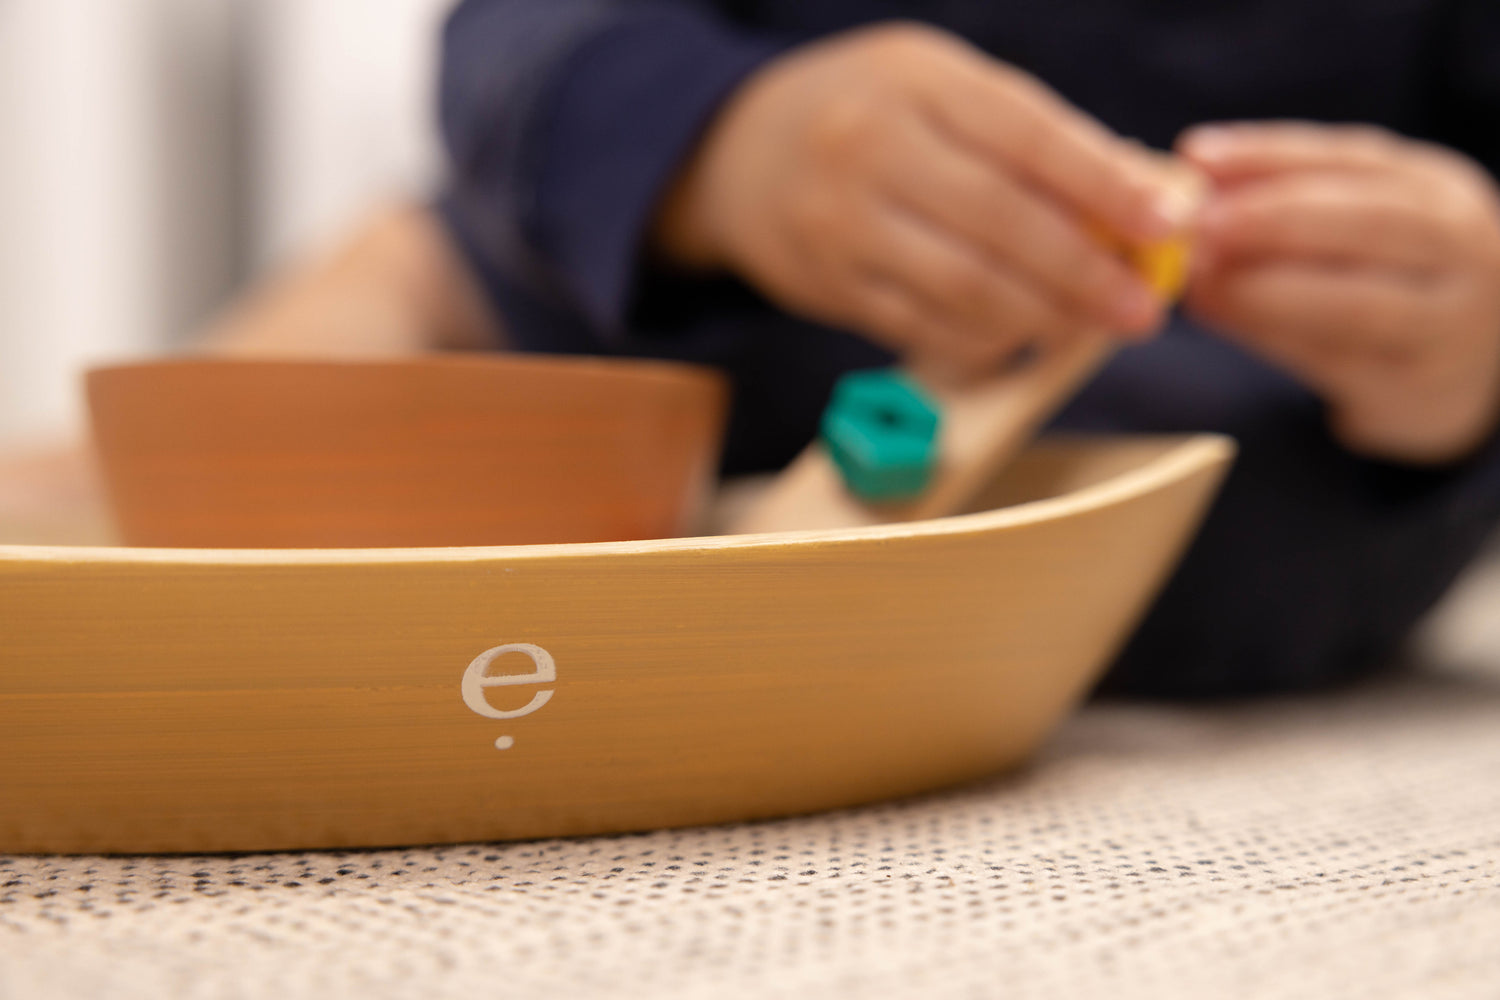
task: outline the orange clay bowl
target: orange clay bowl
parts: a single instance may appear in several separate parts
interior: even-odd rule
[[[844,806],[969,780],[1022,761],[1086,691],[1142,613],[1196,526],[1233,451],[1223,438],[1045,441],[1017,460],[970,515],[831,531],[603,543],[444,548],[226,550],[0,545],[0,852],[156,852],[372,846],[586,834],[741,820]]]
[[[726,403],[725,379],[708,369],[676,363],[512,354],[432,357],[415,360],[359,362],[177,360],[97,369],[87,383],[96,446],[121,537],[131,545],[174,547],[384,547],[603,541],[675,536],[692,531],[712,481]]]

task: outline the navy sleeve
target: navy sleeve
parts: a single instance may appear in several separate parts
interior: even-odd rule
[[[780,42],[735,27],[711,5],[680,2],[606,2],[602,0],[467,0],[452,14],[444,32],[440,114],[451,170],[444,210],[468,252],[510,296],[583,322],[582,338],[601,352],[624,335],[639,266],[643,237],[656,201],[716,108],[742,78],[783,47]]]
[[[1500,100],[1500,5],[1491,0],[1454,0],[1448,6],[1443,26],[1442,43],[1436,47],[1434,97],[1431,112],[1433,138],[1463,151],[1481,162],[1495,176],[1500,177]]]

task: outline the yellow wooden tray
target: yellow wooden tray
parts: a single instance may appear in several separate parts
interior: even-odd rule
[[[205,550],[0,546],[0,852],[203,851],[387,845],[580,834],[739,820],[847,805],[966,780],[1019,762],[1086,691],[1153,595],[1196,525],[1233,451],[1224,438],[1191,438],[1059,442],[1034,448],[984,498],[1001,509],[928,521],[832,531],[571,545],[385,550]]]

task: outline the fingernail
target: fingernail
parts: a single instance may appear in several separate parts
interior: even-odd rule
[[[1199,201],[1191,192],[1178,187],[1169,187],[1157,193],[1154,199],[1153,210],[1170,225],[1169,235],[1179,233],[1188,228],[1194,221],[1199,209]]]
[[[1184,136],[1182,144],[1183,151],[1192,158],[1201,161],[1211,161],[1223,159],[1232,153],[1237,142],[1232,130],[1222,126],[1201,126],[1191,130]]]

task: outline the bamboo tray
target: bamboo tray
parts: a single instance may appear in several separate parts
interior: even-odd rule
[[[928,521],[832,531],[568,545],[382,550],[184,550],[0,545],[0,852],[212,851],[391,845],[582,834],[740,820],[848,805],[971,779],[1021,761],[1086,691],[1153,596],[1202,514],[1233,451],[1226,439],[1205,437],[1058,442],[1033,449],[987,495],[985,512]]]

